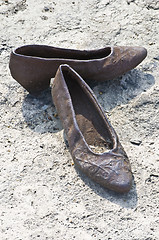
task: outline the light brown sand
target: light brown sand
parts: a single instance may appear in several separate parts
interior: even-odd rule
[[[128,240],[154,240],[159,239],[159,1],[142,0],[89,0],[85,1],[79,0],[75,1],[61,0],[47,1],[41,0],[0,0],[0,7],[0,154],[1,163],[0,172],[0,240],[28,240],[32,239],[49,240],[55,239],[80,240]],[[77,171],[72,163],[72,159],[63,139],[63,131],[50,95],[49,90],[41,94],[36,98],[28,94],[11,76],[8,68],[9,56],[12,49],[25,44],[48,44],[54,46],[81,49],[90,49],[99,48],[109,45],[138,45],[146,47],[148,51],[148,56],[137,68],[119,78],[107,83],[91,85],[92,88],[118,134],[121,142],[131,161],[134,178],[133,187],[128,194],[120,195],[102,188]]]

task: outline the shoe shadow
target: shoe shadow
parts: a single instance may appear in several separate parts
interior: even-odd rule
[[[51,133],[55,133],[62,130],[62,126],[59,118],[58,117],[55,107],[53,103],[51,93],[51,89],[49,88],[44,91],[36,95],[27,94],[23,101],[22,106],[22,110],[23,116],[29,128],[36,132],[41,133],[45,133],[49,132]]]
[[[155,82],[154,77],[150,74],[146,74],[139,70],[134,69],[129,72],[121,77],[114,80],[109,81],[101,83],[93,82],[89,83],[89,85],[92,89],[97,97],[98,100],[102,107],[106,112],[109,111],[117,106],[123,104],[127,104],[131,100],[141,93],[146,91],[153,86]],[[37,95],[33,95],[29,94],[24,98],[22,106],[22,112],[25,120],[27,124],[32,130],[36,132],[43,133],[49,132],[53,133],[63,130],[54,105],[52,101],[51,92],[50,88],[42,92]]]
[[[99,102],[105,111],[109,111],[117,106],[123,104],[127,104],[131,100],[141,93],[146,91],[153,86],[155,82],[154,77],[150,74],[146,74],[139,70],[134,69],[129,72],[121,77],[114,80],[109,81],[101,83],[94,82],[88,83],[96,95]],[[40,133],[45,133],[49,132],[54,133],[62,130],[62,126],[57,114],[55,107],[52,101],[51,92],[50,88],[36,95],[27,94],[23,101],[22,110],[23,116],[28,126],[34,131]]]
[[[102,187],[98,184],[93,181],[89,178],[83,173],[75,166],[75,169],[78,175],[86,185],[90,188],[98,195],[102,198],[106,199],[124,208],[130,209],[134,209],[136,208],[138,199],[137,194],[135,181],[133,179],[133,182],[131,190],[127,193],[118,193]]]
[[[117,106],[122,104],[126,104],[131,100],[142,93],[143,92],[145,92],[155,84],[155,80],[153,76],[150,74],[144,73],[140,70],[136,69],[133,69],[121,77],[114,80],[109,81],[101,83],[98,83],[94,82],[89,84],[90,86],[93,90],[99,102],[104,109],[105,111],[109,111]]]

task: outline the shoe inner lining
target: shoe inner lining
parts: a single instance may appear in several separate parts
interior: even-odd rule
[[[103,49],[87,51],[85,50],[75,50],[65,49],[55,48],[47,46],[33,45],[29,46],[28,44],[28,46],[24,46],[17,49],[16,48],[16,53],[19,54],[27,56],[38,57],[45,58],[49,58],[68,59],[85,60],[98,59],[103,58],[108,56],[111,52],[111,48],[109,47],[107,47]]]
[[[74,76],[72,77],[70,73],[67,71],[63,71],[63,72],[69,92],[70,93],[76,117],[76,120],[80,130],[82,133],[87,143],[93,152],[98,153],[102,153],[107,151],[113,148],[113,143],[110,132],[109,131],[107,126],[106,125],[105,121],[99,113],[98,108],[97,108],[95,103],[90,98],[88,93],[80,87],[80,84],[75,80]]]

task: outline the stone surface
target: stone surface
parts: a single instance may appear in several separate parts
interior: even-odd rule
[[[0,239],[4,240],[37,239],[47,240],[58,239],[94,240],[107,239],[112,240],[123,239],[157,240],[159,235],[159,112],[159,36],[158,32],[159,26],[159,1],[100,0],[74,1],[63,0],[57,1],[33,0],[6,0],[0,2],[0,109],[0,156],[1,160],[0,177]],[[11,50],[23,44],[48,44],[54,46],[81,49],[90,49],[99,48],[109,45],[140,45],[146,47],[148,51],[148,56],[137,68],[117,79],[100,84],[92,83],[91,86],[117,133],[130,159],[134,176],[134,181],[132,189],[128,194],[120,195],[102,188],[76,170],[63,137],[63,130],[51,99],[49,90],[35,97],[28,94],[10,75],[8,67],[9,57]],[[131,144],[132,139],[136,141],[140,141],[140,145]]]

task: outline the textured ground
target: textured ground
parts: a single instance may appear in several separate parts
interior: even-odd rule
[[[159,90],[159,0],[89,0],[85,1],[77,0],[72,1],[64,0],[45,1],[41,0],[0,0],[0,120],[0,157],[1,161],[0,170],[0,239],[5,240],[46,239],[106,240],[125,240],[129,239],[152,240],[159,239]],[[120,195],[102,188],[77,171],[73,165],[71,157],[63,139],[63,132],[48,90],[37,97],[30,96],[10,75],[8,67],[9,57],[11,50],[23,44],[48,44],[54,46],[81,49],[90,49],[99,48],[109,45],[140,45],[146,47],[148,51],[148,56],[136,69],[113,81],[101,84],[95,84],[91,86],[115,129],[131,161],[134,178],[133,187],[128,194]]]

